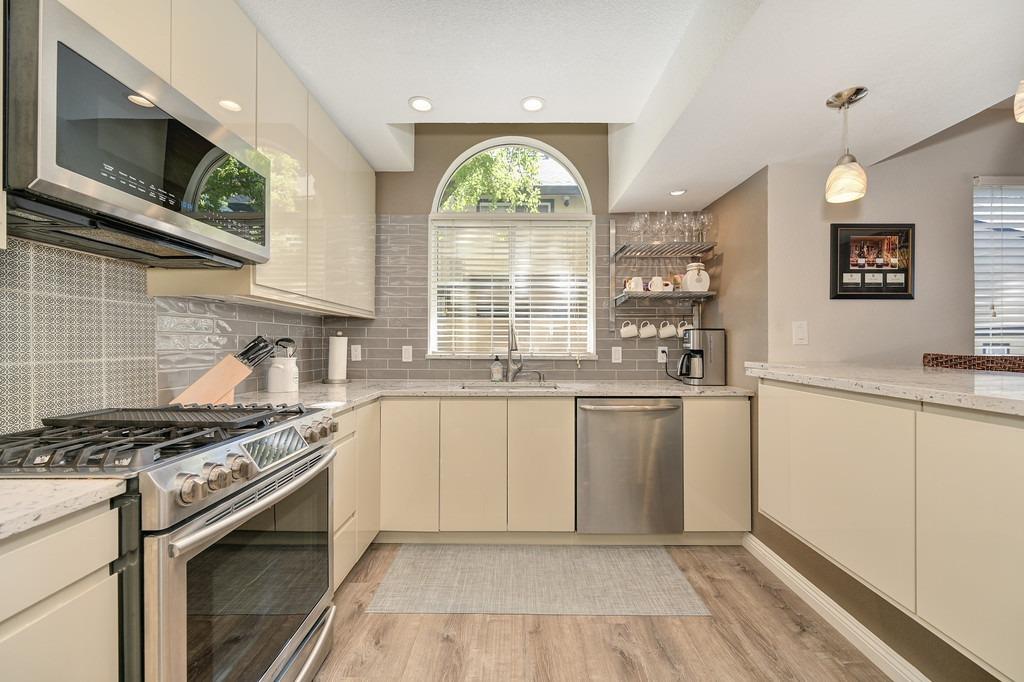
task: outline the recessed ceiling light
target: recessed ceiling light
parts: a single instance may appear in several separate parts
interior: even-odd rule
[[[150,100],[140,95],[136,94],[127,95],[127,99],[134,104],[142,107],[151,108],[155,106]]]
[[[427,112],[431,110],[433,106],[431,101],[429,98],[422,96],[413,96],[408,101],[409,106],[416,111],[421,112]]]
[[[242,110],[242,106],[238,103],[232,100],[225,99],[218,102],[219,106],[228,111],[233,112],[239,112]]]
[[[523,109],[529,112],[534,112],[539,111],[545,106],[545,101],[543,98],[535,96],[530,96],[525,98],[520,102]]]
[[[678,190],[673,190],[668,193],[672,196],[680,196],[684,195],[687,191],[686,189],[676,189]]]

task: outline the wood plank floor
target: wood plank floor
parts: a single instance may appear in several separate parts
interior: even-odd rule
[[[357,680],[545,680],[575,682],[581,680],[704,680],[725,681],[760,680],[887,680],[883,674],[741,547],[670,547],[671,554],[711,610],[712,617],[601,617],[587,616],[366,614],[365,609],[400,546],[373,544],[336,593],[335,645],[318,678],[322,682]]]

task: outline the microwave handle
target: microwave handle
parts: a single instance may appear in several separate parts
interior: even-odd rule
[[[321,473],[329,466],[336,454],[336,450],[332,448],[316,465],[283,487],[254,504],[185,536],[169,544],[168,551],[171,558],[176,558],[207,542],[211,539],[229,532],[260,513],[280,502]]]

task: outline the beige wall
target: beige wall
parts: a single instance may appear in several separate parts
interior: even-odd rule
[[[829,170],[828,164],[782,164],[770,166],[768,220],[769,358],[774,361],[854,361],[900,363],[919,363],[924,352],[973,353],[973,290],[972,177],[976,175],[1024,175],[1024,127],[1013,120],[1010,110],[988,110],[892,158],[868,168],[869,183],[867,197],[857,202],[832,206],[823,200],[824,180]],[[916,223],[916,296],[910,301],[829,301],[829,243],[831,222]],[[805,320],[809,323],[809,346],[792,346],[792,321]]]
[[[519,136],[535,138],[558,149],[574,164],[581,174],[590,194],[594,214],[603,215],[608,213],[608,168],[607,125],[603,124],[420,124],[416,126],[414,171],[408,172],[377,172],[377,214],[420,215],[429,214],[437,187],[451,163],[467,149],[478,143],[494,137]]]

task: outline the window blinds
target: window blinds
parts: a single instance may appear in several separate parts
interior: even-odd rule
[[[583,219],[460,219],[432,218],[430,230],[430,353],[434,355],[487,357],[506,354],[509,313],[516,327],[519,349],[524,355],[538,357],[568,357],[594,353],[593,326],[593,220]]]
[[[974,215],[975,341],[975,352],[982,354],[1024,354],[1024,178],[1014,178],[1019,184],[986,183],[984,179],[977,179],[974,191],[973,211]]]

